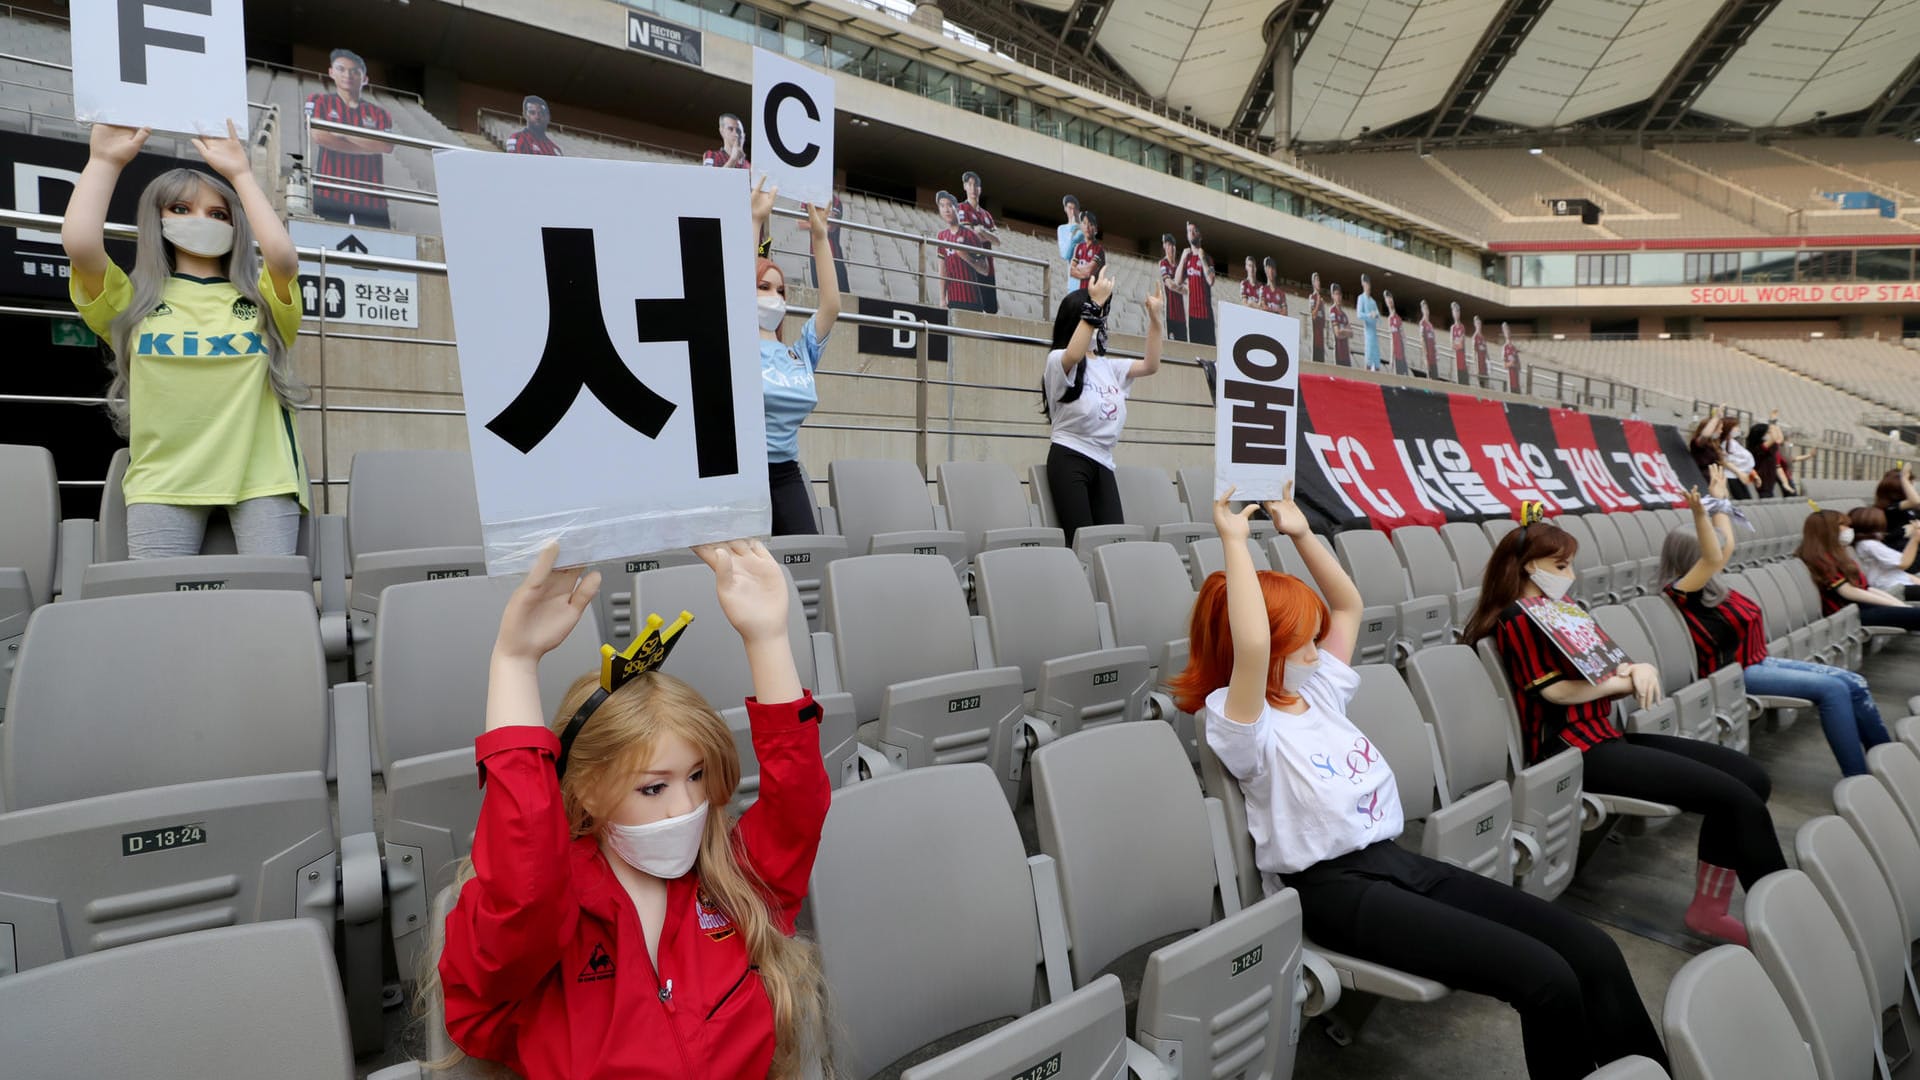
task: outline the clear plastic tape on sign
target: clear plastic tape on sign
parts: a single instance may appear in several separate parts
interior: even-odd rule
[[[771,525],[769,505],[763,499],[668,509],[601,505],[524,518],[482,522],[486,565],[491,576],[524,572],[548,542],[559,541],[561,549],[557,566],[566,567],[605,561],[643,553],[643,549],[620,539],[643,529],[648,537],[644,551],[662,551],[731,539],[768,536]]]

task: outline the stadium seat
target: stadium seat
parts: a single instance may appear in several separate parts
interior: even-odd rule
[[[999,462],[974,462],[948,461],[936,466],[938,492],[950,525],[965,534],[969,559],[983,551],[1008,547],[1065,546],[1062,531],[1038,524],[1038,510],[1025,494],[1011,467]]]
[[[486,574],[481,528],[470,453],[450,450],[358,451],[352,459],[347,526],[352,585],[348,607],[355,677],[371,675],[381,593],[390,584]]]
[[[1158,468],[1122,465],[1115,468],[1125,524],[1142,526],[1150,540],[1170,543],[1185,561],[1192,543],[1207,536],[1217,536],[1217,528],[1213,525],[1210,505],[1207,517],[1190,519],[1165,471]]]
[[[741,777],[732,806],[738,812],[756,801],[760,778],[745,703],[754,691],[744,646],[719,605],[713,571],[703,564],[673,567],[636,575],[633,584],[634,604],[641,620],[656,613],[670,623],[682,610],[694,614],[693,634],[675,648],[663,671],[695,688],[729,723],[741,761]],[[788,640],[802,686],[811,689],[823,712],[819,722],[821,750],[833,788],[857,779],[854,699],[840,690],[836,677],[831,634],[809,632],[797,588],[789,576]]]
[[[433,580],[395,585],[383,595],[382,632],[375,645],[375,665],[385,676],[373,683],[371,693],[375,759],[384,774],[388,802],[382,844],[387,868],[387,893],[399,970],[411,978],[425,944],[430,899],[453,882],[457,862],[469,853],[482,799],[474,757],[474,741],[484,730],[491,650],[505,606],[522,579],[520,575]],[[539,666],[542,717],[550,722],[571,683],[599,669],[600,639],[594,618],[582,618],[560,646],[545,656]]]
[[[1036,963],[1044,963],[1050,1000],[1062,1002],[1070,991],[1057,880],[1050,856],[1027,856],[996,776],[978,764],[931,766],[858,784],[836,791],[810,877],[808,909],[833,1007],[832,1051],[837,1071],[854,1079],[874,1076],[917,1048],[981,1023],[1028,1014],[1034,998]],[[901,993],[901,971],[927,972],[920,993]]]
[[[1795,862],[1809,877],[1841,927],[1862,973],[1878,1022],[1877,1029],[1890,1068],[1899,1069],[1910,1055],[1916,1023],[1911,1007],[1902,1004],[1913,978],[1908,942],[1890,888],[1858,834],[1845,820],[1829,814],[1804,823],[1795,833]]]
[[[1216,571],[1224,571],[1224,556],[1223,541],[1217,536],[1210,536],[1193,542],[1189,550],[1189,575],[1196,593],[1208,577]],[[1266,551],[1256,540],[1250,538],[1246,541],[1256,571],[1269,570],[1273,568]]]
[[[0,444],[0,504],[8,509],[0,518],[0,721],[5,721],[5,699],[20,641],[34,608],[53,601],[56,584],[56,560],[59,549],[60,503],[53,457],[45,447]]]
[[[982,762],[991,766],[1011,804],[1018,799],[1026,739],[1023,672],[1016,666],[991,667],[981,662],[991,651],[984,619],[971,615],[945,556],[891,554],[851,557],[829,564],[822,600],[825,628],[832,637],[840,687],[853,695],[861,742],[878,754],[861,753],[870,771],[962,762]]]
[[[1489,531],[1476,524],[1461,522],[1450,522],[1440,526],[1439,533],[1455,563],[1463,587],[1477,590],[1483,585],[1486,565],[1492,554],[1492,542],[1489,538]]]
[[[1031,698],[1030,714],[1047,723],[1055,737],[1065,737],[1087,727],[1142,719],[1152,685],[1151,656],[1144,645],[1116,645],[1106,607],[1096,602],[1084,571],[1073,553],[1062,548],[1010,548],[982,553],[977,559],[976,594],[980,614],[987,622],[993,663],[1019,666]]]
[[[196,594],[162,593],[45,605],[34,614],[18,660],[0,755],[0,923],[11,926],[11,966],[20,971],[134,942],[232,923],[308,916],[332,931],[338,922],[355,1047],[363,1052],[380,1046],[381,866],[374,834],[366,686],[356,683],[329,689],[311,599],[290,592],[236,590]],[[324,770],[330,745],[339,755],[338,839]]]
[[[1387,535],[1373,530],[1346,530],[1333,537],[1339,560],[1361,593],[1364,605],[1355,657],[1367,663],[1389,662],[1399,664],[1420,650],[1446,644],[1453,639],[1451,594],[1414,595]]]
[[[1796,609],[1788,605],[1784,592],[1775,578],[1757,568],[1744,575],[1750,588],[1743,590],[1761,606],[1769,638],[1769,654],[1794,659],[1808,659],[1811,652],[1811,631],[1798,623]]]
[[[1869,772],[1887,788],[1911,827],[1920,835],[1920,756],[1903,742],[1895,741],[1868,749],[1866,755]]]
[[[1196,592],[1188,572],[1171,545],[1150,542],[1109,546],[1094,553],[1093,578],[1097,597],[1107,608],[1117,644],[1144,646],[1161,685],[1187,667],[1187,639]]]
[[[1879,1032],[1865,979],[1843,929],[1809,877],[1802,871],[1787,869],[1769,875],[1750,890],[1744,909],[1754,954],[1785,1001],[1799,1031],[1813,1053],[1818,1080],[1858,1080],[1873,1073],[1878,1059],[1881,1080],[1890,1080],[1880,1050]]]
[[[99,598],[146,593],[230,589],[281,589],[311,595],[316,582],[320,583],[320,615],[323,641],[330,659],[345,659],[348,651],[346,612],[346,522],[339,516],[319,513],[317,505],[300,517],[294,556],[240,555],[224,509],[210,515],[200,555],[129,560],[126,530],[126,506],[123,487],[129,452],[123,447],[110,459],[98,519],[92,523],[70,522],[63,525],[63,555],[81,566],[80,585],[72,598]],[[90,531],[91,552],[79,552]]]
[[[1751,951],[1736,945],[1721,945],[1691,959],[1678,972],[1666,991],[1663,1024],[1674,1080],[1748,1080],[1759,1077],[1810,1077],[1816,1075],[1811,1049],[1801,1036],[1788,1007]]]
[[[621,649],[631,642],[637,625],[633,609],[632,583],[635,575],[669,567],[693,565],[702,565],[698,555],[689,548],[680,548],[595,563],[590,568],[602,576],[599,590],[591,605],[607,642]]]
[[[1053,859],[1059,875],[1075,985],[1087,985],[1123,954],[1178,933],[1192,932],[1147,956],[1134,1031],[1134,1038],[1162,1061],[1178,1059],[1180,1075],[1191,1080],[1218,1075],[1290,1076],[1301,1009],[1302,917],[1297,894],[1286,888],[1242,910],[1221,809],[1203,796],[1172,730],[1160,724],[1120,724],[1081,732],[1038,749],[1032,759],[1035,817],[1041,850]],[[1211,919],[1217,889],[1225,914],[1218,922]]]
[[[1920,942],[1920,842],[1890,793],[1876,777],[1856,776],[1842,779],[1834,786],[1833,797],[1837,812],[1859,835],[1890,888],[1909,942]]]
[[[1471,616],[1480,592],[1479,578],[1470,583],[1463,580],[1459,568],[1438,530],[1431,526],[1405,525],[1394,530],[1390,541],[1408,577],[1412,595],[1448,598],[1450,609],[1449,630],[1456,632],[1464,627]]]
[[[1576,581],[1571,594],[1576,601],[1589,608],[1619,602],[1619,597],[1614,580],[1614,568],[1604,558],[1597,542],[1583,515],[1564,514],[1551,518],[1550,523],[1572,536],[1578,545],[1572,561]]]
[[[1028,1065],[1060,1080],[1117,1080],[1128,1076],[1129,1041],[1126,1036],[1125,1000],[1118,977],[1105,975],[1057,1002],[1044,1006],[937,1058],[902,1071],[900,1080],[972,1080],[984,1076],[1020,1076]]]
[[[1489,544],[1489,553],[1492,546],[1496,546],[1503,537],[1517,527],[1517,522],[1508,518],[1493,518],[1479,524]]]
[[[1696,676],[1697,656],[1683,618],[1670,600],[1662,595],[1634,599],[1625,605],[1640,623],[1652,648],[1651,654],[1629,654],[1654,663],[1661,676],[1663,694],[1675,703],[1678,734],[1688,738],[1721,743],[1743,749],[1748,735],[1744,724],[1733,730],[1722,731],[1716,721],[1712,685]]]
[[[331,945],[324,930],[308,919],[220,927],[140,942],[44,966],[0,980],[0,1059],[10,1077],[141,1077],[147,1080],[176,1080],[269,1075],[287,1080],[341,1080],[355,1072]]]
[[[912,462],[901,460],[873,460],[839,459],[829,463],[830,498],[850,555],[905,553],[939,556],[946,559],[958,579],[964,579],[969,558],[966,535],[950,529],[928,499],[925,478]]]
[[[1616,520],[1627,515],[1623,513],[1595,513],[1587,515],[1582,519],[1597,544],[1599,558],[1609,566],[1615,595],[1622,602],[1644,594],[1646,590],[1641,579],[1641,560],[1628,547]]]
[[[1641,589],[1644,594],[1657,593],[1667,583],[1658,580],[1659,554],[1665,534],[1658,532],[1657,518],[1652,512],[1642,510],[1633,512],[1611,515],[1610,520],[1619,532],[1630,559],[1638,564]]]
[[[1624,651],[1632,662],[1657,663],[1657,653],[1643,623],[1625,605],[1607,604],[1594,608],[1592,612],[1602,631]],[[1634,697],[1626,695],[1615,700],[1614,716],[1625,723],[1619,725],[1626,732],[1682,736],[1686,734],[1681,725],[1680,702],[1669,695],[1650,707],[1642,707]],[[1663,695],[1670,680],[1663,671],[1662,678]]]
[[[1177,494],[1185,507],[1189,520],[1199,523],[1212,522],[1213,486],[1214,471],[1212,466],[1189,466],[1177,469],[1175,482]],[[1276,534],[1276,528],[1262,513],[1257,513],[1249,525],[1254,538],[1267,538]]]
[[[1577,750],[1565,749],[1532,766],[1514,769],[1509,787],[1510,750],[1504,726],[1489,722],[1503,712],[1503,706],[1474,650],[1464,645],[1448,645],[1416,653],[1407,663],[1407,682],[1411,697],[1435,733],[1442,770],[1437,778],[1443,804],[1472,799],[1481,791],[1494,790],[1505,794],[1513,832],[1503,855],[1511,853],[1510,861],[1468,867],[1486,876],[1518,884],[1528,892],[1550,899],[1563,892],[1574,876],[1584,815],[1581,797],[1583,757]]]
[[[1657,1063],[1645,1057],[1637,1055],[1631,1057],[1619,1059],[1589,1074],[1584,1080],[1671,1080],[1669,1074]]]
[[[1072,541],[1072,548],[1083,564],[1091,566],[1093,552],[1099,547],[1110,543],[1149,540],[1146,528],[1131,524],[1085,526],[1076,532]],[[1050,528],[1059,526],[1044,463],[1028,467],[1029,487],[1042,525]]]
[[[1318,595],[1324,600],[1319,584],[1313,578],[1296,544],[1291,538],[1277,534],[1267,538],[1264,547],[1270,565],[1305,582]],[[1331,542],[1321,534],[1309,534],[1330,556],[1334,554]]]

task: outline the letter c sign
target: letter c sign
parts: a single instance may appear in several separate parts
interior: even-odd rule
[[[750,137],[749,150],[756,169],[762,169],[783,196],[820,207],[832,203],[834,146],[834,84],[832,75],[769,51],[754,49],[754,94],[752,116],[759,126],[757,142]]]

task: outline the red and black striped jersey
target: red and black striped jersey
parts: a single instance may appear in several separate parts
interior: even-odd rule
[[[1718,605],[1708,606],[1698,592],[1682,592],[1675,581],[1662,590],[1676,604],[1688,628],[1701,672],[1705,674],[1735,663],[1743,667],[1763,662],[1768,656],[1762,614],[1757,604],[1740,592],[1730,590]]]
[[[703,155],[702,164],[711,167],[727,167],[728,152],[723,149],[705,151]],[[731,168],[750,169],[750,161],[743,155]]]
[[[548,156],[563,156],[560,148],[545,132],[535,133],[528,129],[521,129],[508,136],[505,145],[506,152],[518,154]]]
[[[1584,751],[1622,735],[1611,723],[1612,699],[1600,699],[1575,705],[1559,705],[1547,700],[1540,692],[1563,678],[1583,678],[1547,635],[1517,603],[1508,607],[1491,635],[1509,677],[1525,743],[1528,765],[1558,753],[1562,744]]]
[[[1867,588],[1867,583],[1863,573],[1856,568],[1850,576],[1838,571],[1828,581],[1818,582],[1823,616],[1834,615],[1853,602],[1842,596],[1839,592],[1840,585],[1849,584],[1863,590]]]
[[[968,260],[967,256],[978,254],[941,246],[936,253],[942,260],[945,297],[949,306],[976,306],[982,302],[983,295],[979,286],[980,274]],[[941,231],[936,238],[946,243],[966,245],[970,247],[978,246],[978,238],[970,231],[963,228],[949,228]]]
[[[316,156],[313,166],[313,175],[356,185],[374,187],[382,186],[384,155],[378,152],[360,153],[335,149],[316,143]],[[389,131],[392,125],[391,116],[387,110],[364,100],[350,105],[336,92],[310,94],[303,105],[308,117],[370,130]],[[387,211],[388,201],[385,197],[315,185],[311,197],[317,205],[327,204],[353,211]]]

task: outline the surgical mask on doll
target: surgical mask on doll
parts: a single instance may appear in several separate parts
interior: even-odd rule
[[[1855,531],[1851,528],[1842,528],[1839,532],[1838,537],[1839,543],[1843,546],[1848,546],[1853,544],[1855,537]]]
[[[1283,689],[1290,694],[1297,694],[1304,685],[1319,669],[1320,662],[1317,658],[1311,662],[1300,662],[1289,659],[1284,662],[1282,682]]]
[[[1572,577],[1564,576],[1545,570],[1537,570],[1530,573],[1529,578],[1547,598],[1558,601],[1564,598],[1574,582]]]
[[[779,328],[786,315],[787,306],[786,301],[775,293],[768,292],[759,295],[757,308],[759,325],[762,330],[774,331]]]
[[[180,250],[199,256],[211,258],[227,255],[232,249],[234,228],[230,223],[209,218],[173,216],[163,219],[161,225],[164,238]]]
[[[655,878],[671,880],[684,876],[694,865],[704,833],[708,804],[704,802],[691,812],[643,825],[631,826],[607,823],[603,841],[624,861],[634,868]]]

